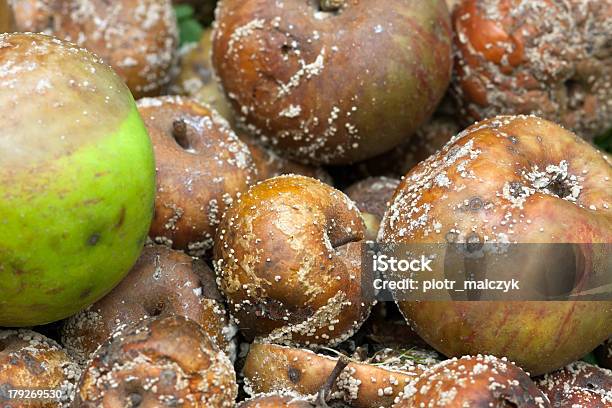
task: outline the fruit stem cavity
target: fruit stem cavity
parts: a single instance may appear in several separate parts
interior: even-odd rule
[[[175,140],[183,149],[188,150],[191,148],[187,135],[187,128],[186,124],[182,119],[178,119],[173,122],[172,127],[172,135]]]
[[[320,9],[323,11],[329,12],[333,12],[339,10],[344,4],[344,0],[320,0]]]

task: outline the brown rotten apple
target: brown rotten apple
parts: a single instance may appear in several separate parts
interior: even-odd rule
[[[191,408],[233,408],[237,390],[234,368],[230,361],[198,324],[184,317],[170,316],[163,318],[150,318],[115,332],[108,341],[97,350],[80,380],[75,406],[86,408],[101,407],[155,407],[159,406]]]
[[[54,341],[30,330],[0,330],[0,407],[5,408],[68,408],[73,400],[75,388],[81,373],[79,366],[71,360],[64,350]],[[49,398],[31,398],[23,390],[48,390]],[[22,395],[16,396],[10,393],[21,389]]]
[[[326,385],[326,381],[331,378],[329,398],[334,401],[344,401],[353,407],[362,408],[390,406],[405,386],[412,383],[430,366],[439,361],[431,356],[437,353],[411,350],[395,353],[391,356],[374,356],[382,358],[362,362],[346,360],[346,364],[340,366],[341,372],[337,373],[339,358],[314,353],[310,350],[301,349],[269,344],[252,344],[243,369],[245,379],[245,389],[252,394],[289,391],[304,395],[315,395]]]
[[[473,125],[455,137],[435,155],[416,166],[401,182],[382,223],[380,237],[383,242],[418,243],[466,243],[475,248],[485,243],[612,243],[612,167],[598,151],[572,133],[548,121],[532,116],[501,116]],[[612,330],[612,301],[569,301],[551,302],[505,301],[477,302],[424,301],[420,302],[400,301],[399,306],[406,318],[424,340],[448,356],[484,353],[507,357],[535,375],[554,370],[583,356],[609,337]],[[576,270],[574,289],[579,291],[587,282],[601,278],[588,268]],[[430,276],[443,280],[445,271],[436,268]],[[523,268],[514,268],[515,278],[522,278]],[[542,277],[546,269],[536,269],[535,273]]]
[[[229,324],[222,298],[216,286],[214,272],[203,261],[191,258],[183,253],[169,249],[164,246],[152,245],[146,247],[138,261],[125,279],[106,296],[85,310],[67,319],[62,332],[62,342],[67,348],[69,353],[81,364],[85,364],[93,352],[118,328],[150,316],[161,316],[178,315],[187,317],[200,324],[204,330],[228,356],[233,357],[235,345],[232,338],[235,333],[235,327]]]
[[[549,399],[553,408],[577,407],[600,408],[604,408],[612,406],[612,371],[589,364],[581,361],[577,361],[567,366],[560,370],[547,374],[537,381],[539,387]]]
[[[145,98],[138,101],[138,107],[152,140],[156,158],[157,182],[156,210],[150,234],[155,241],[186,251],[195,256],[203,255],[212,247],[214,234],[223,213],[232,200],[256,181],[256,170],[247,146],[239,140],[226,121],[212,109],[190,98],[169,96],[156,98]]]
[[[457,359],[446,360],[432,367],[421,374],[418,380],[407,385],[404,389],[403,394],[393,406],[395,408],[424,407],[445,407],[452,408],[475,407],[501,407],[546,408],[550,407],[548,400],[526,373],[518,367],[504,359],[499,359],[493,356],[483,356],[479,355],[474,357],[468,356]]]
[[[217,231],[214,250],[215,265],[219,286],[240,329],[247,338],[261,337],[270,342],[308,344],[333,344],[344,340],[355,332],[368,315],[371,305],[361,292],[361,244],[364,239],[365,229],[359,212],[352,201],[341,192],[314,179],[290,175],[269,179],[254,186],[228,209]]]
[[[612,97],[612,50],[609,23],[612,18],[612,3],[607,0],[571,0],[566,2],[549,0],[464,0],[454,9],[453,22],[455,33],[456,62],[453,89],[469,122],[501,114],[536,114],[564,125],[583,137],[590,138],[612,126],[612,110],[609,102]]]
[[[217,23],[213,39],[213,65],[240,120],[254,133],[285,154],[304,161],[332,164],[348,163],[368,158],[390,149],[409,136],[429,117],[444,94],[450,79],[451,57],[449,12],[444,0],[424,1],[413,0],[327,1],[284,1],[281,8],[275,0],[222,0],[217,7]]]
[[[176,50],[178,39],[176,20],[170,0],[116,0],[111,2],[103,0],[11,0],[18,31],[38,32],[42,31],[70,41],[86,48],[100,56],[103,60],[114,68],[136,97],[157,95],[168,86],[171,79],[171,71],[177,60]]]

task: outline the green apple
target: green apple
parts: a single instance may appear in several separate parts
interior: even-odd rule
[[[152,216],[155,187],[155,168],[152,146],[129,90],[111,68],[90,52],[54,38],[36,34],[1,34],[0,42],[0,326],[26,326],[46,323],[64,318],[86,307],[106,294],[121,280],[138,258],[145,240]]]

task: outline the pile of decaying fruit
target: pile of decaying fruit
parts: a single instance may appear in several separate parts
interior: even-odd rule
[[[197,44],[180,48],[171,0],[0,0],[0,56],[0,327],[0,407],[374,407],[612,407],[612,386],[612,301],[373,302],[362,289],[362,245],[366,240],[407,243],[611,243],[612,237],[612,166],[609,155],[592,144],[593,138],[612,127],[612,3],[606,0],[220,0],[212,27]],[[59,390],[58,398],[18,398],[11,390]],[[215,2],[190,1],[205,20]],[[577,361],[595,349],[598,365]],[[581,280],[605,279],[586,268]]]

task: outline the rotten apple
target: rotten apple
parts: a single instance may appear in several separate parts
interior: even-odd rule
[[[383,153],[406,139],[431,115],[443,96],[450,80],[451,62],[451,34],[449,13],[445,1],[389,0],[352,1],[284,1],[281,8],[276,0],[223,0],[218,4],[216,25],[213,37],[213,65],[240,122],[254,134],[285,155],[304,161],[331,164],[351,163]]]
[[[307,345],[339,343],[352,335],[366,318],[371,308],[371,303],[361,291],[361,251],[365,230],[359,211],[351,200],[340,191],[309,177],[289,175],[268,179],[252,187],[228,208],[218,228],[214,248],[215,268],[220,289],[227,301],[230,311],[246,339],[260,338],[274,343]]]
[[[547,244],[578,243],[585,258],[575,258],[566,276],[558,269],[550,281],[569,283],[568,293],[577,293],[591,282],[599,282],[608,271],[595,268],[596,247],[612,242],[612,166],[600,152],[574,134],[551,122],[532,116],[500,116],[473,125],[453,138],[437,153],[413,168],[403,179],[382,222],[380,240],[389,243],[434,243],[447,248],[461,244],[468,251],[476,251],[487,243],[510,245],[516,243]],[[612,332],[612,302],[569,299],[565,301],[494,301],[411,301],[404,298],[398,305],[409,323],[425,341],[447,356],[486,354],[507,357],[534,375],[552,371],[580,358],[608,338]],[[540,267],[510,267],[512,277],[533,282],[547,277],[545,258],[530,259]],[[440,264],[427,277],[445,280],[446,268]]]

